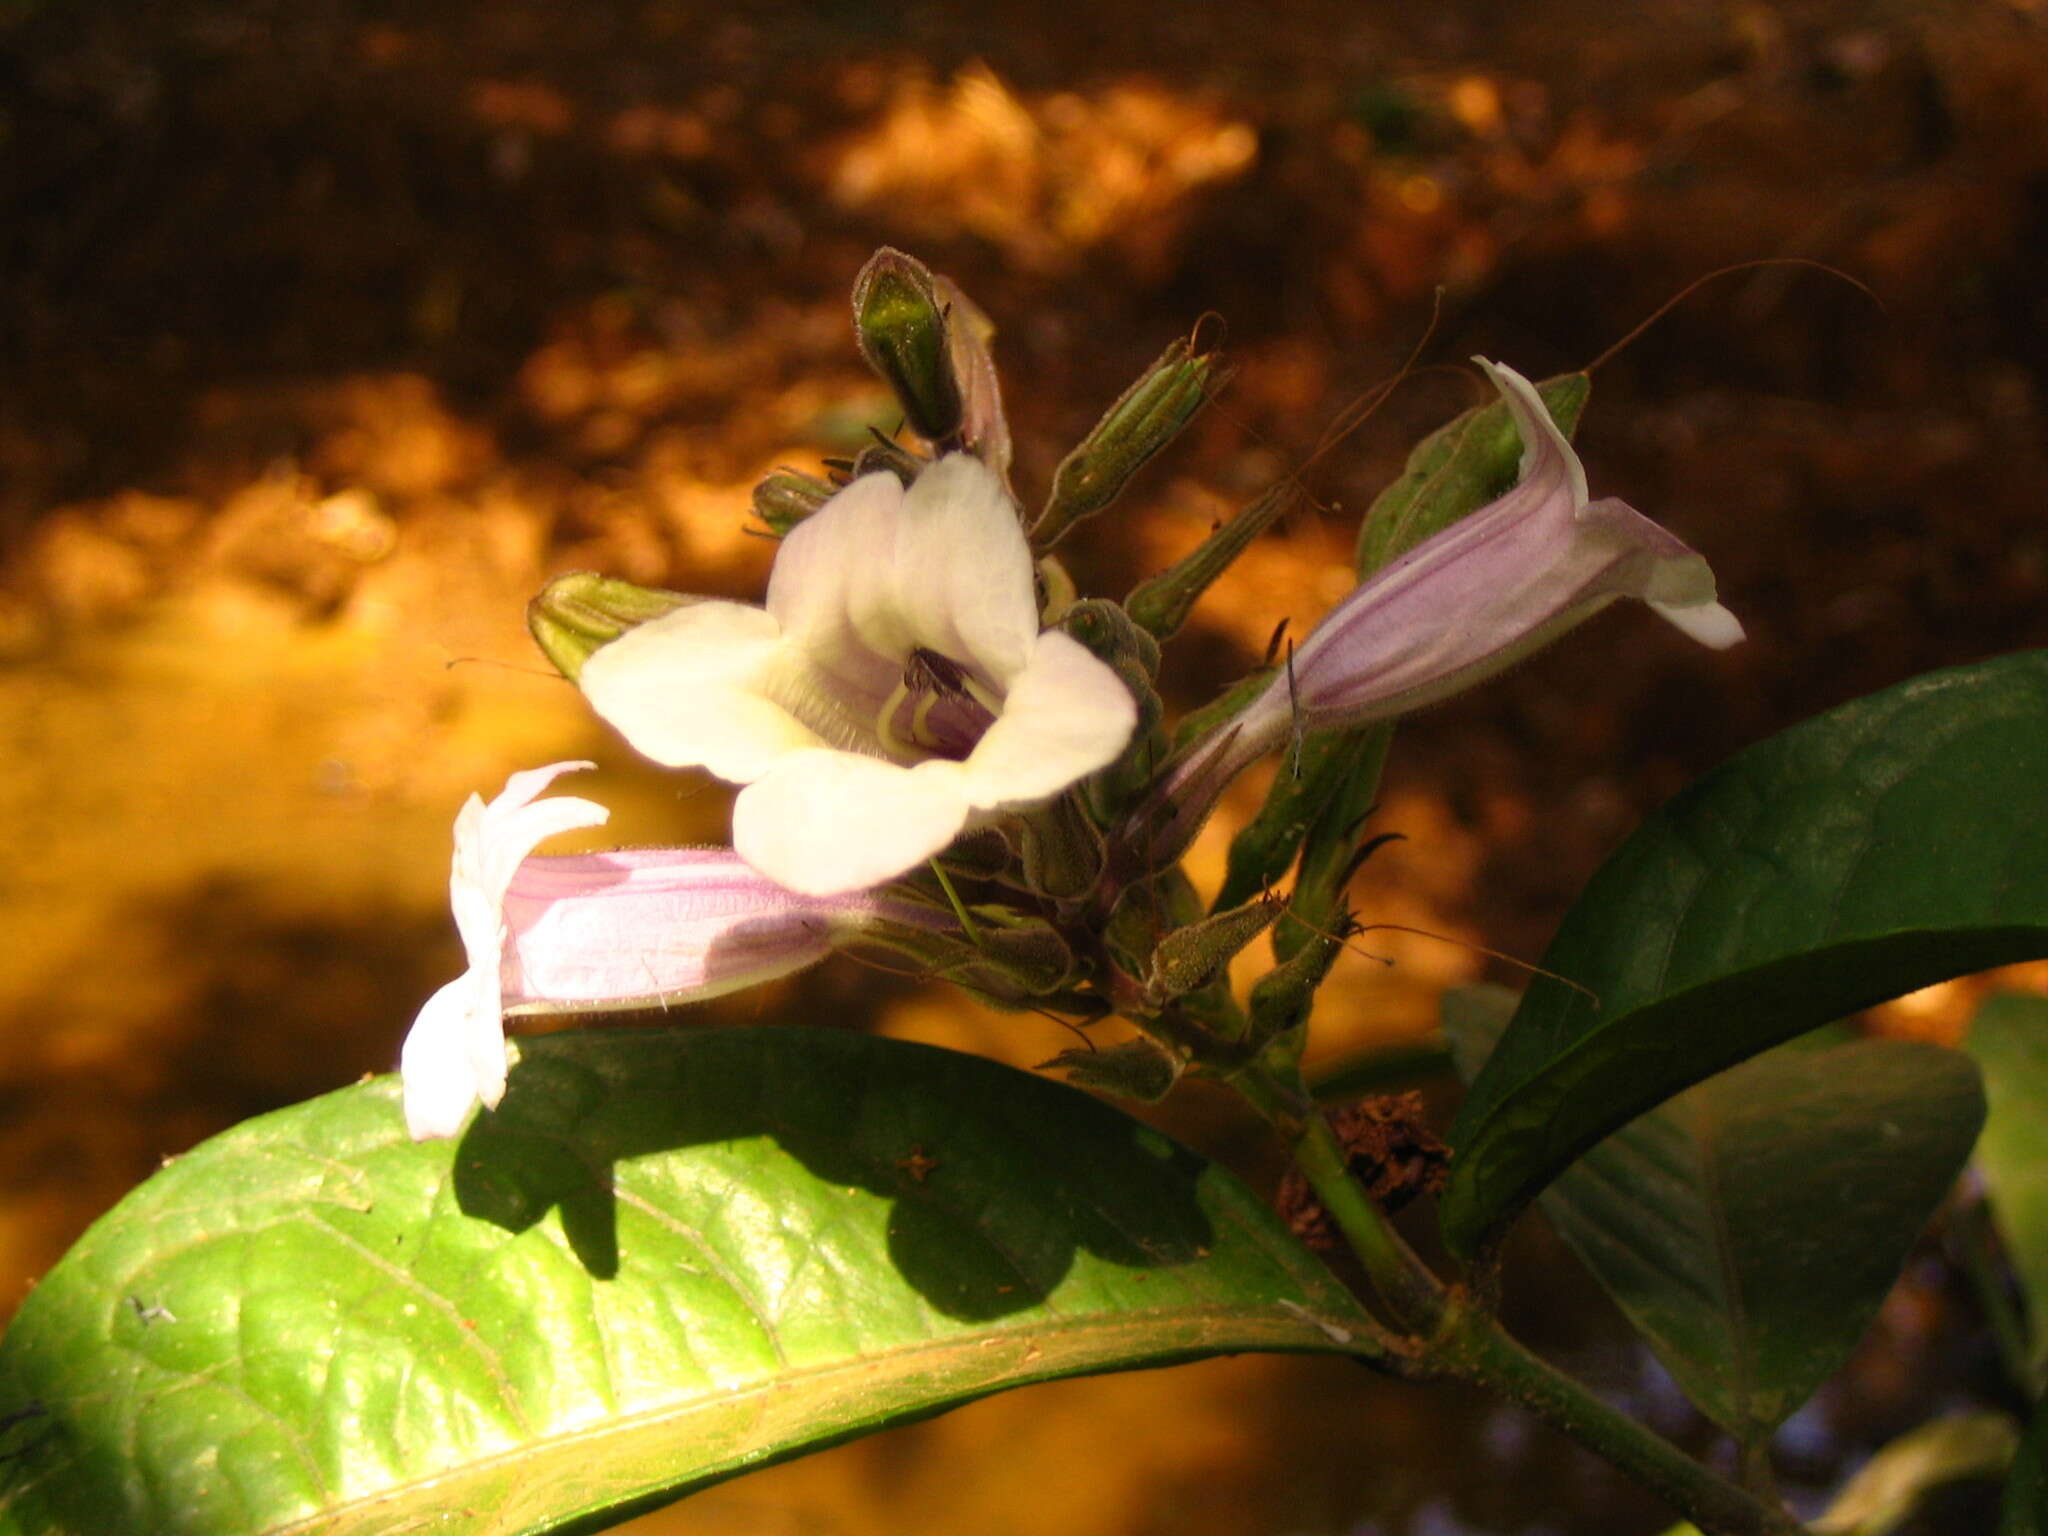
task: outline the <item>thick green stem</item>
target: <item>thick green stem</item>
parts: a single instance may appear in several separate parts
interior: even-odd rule
[[[1443,1374],[1494,1390],[1573,1437],[1662,1498],[1709,1536],[1798,1536],[1802,1529],[1783,1510],[1714,1474],[1527,1350],[1461,1287],[1446,1287],[1413,1252],[1350,1174],[1342,1148],[1297,1076],[1292,1082],[1256,1065],[1231,1079],[1255,1107],[1291,1140],[1297,1164],[1364,1267],[1372,1288],[1398,1323],[1410,1332],[1410,1364],[1424,1374]]]
[[[1492,1389],[1573,1437],[1665,1500],[1708,1536],[1800,1536],[1803,1528],[1787,1514],[1712,1473],[1533,1354],[1507,1334],[1492,1316],[1455,1299],[1453,1309],[1425,1358],[1460,1379]]]
[[[1424,1338],[1435,1330],[1445,1309],[1446,1291],[1347,1170],[1345,1154],[1322,1113],[1307,1114],[1294,1150],[1298,1165],[1365,1268],[1370,1281],[1399,1324]]]

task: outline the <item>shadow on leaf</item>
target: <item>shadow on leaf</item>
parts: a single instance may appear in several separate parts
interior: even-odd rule
[[[1212,1232],[1194,1192],[1201,1159],[1076,1091],[972,1056],[826,1030],[750,1029],[726,1031],[593,1031],[527,1040],[499,1110],[478,1117],[455,1151],[455,1196],[462,1212],[517,1234],[559,1210],[563,1235],[582,1267],[599,1282],[618,1277],[636,1221],[686,1235],[714,1270],[784,1277],[784,1296],[762,1302],[774,1310],[799,1289],[805,1266],[859,1267],[873,1238],[855,1192],[892,1201],[881,1237],[890,1264],[933,1309],[959,1320],[992,1320],[1044,1302],[1070,1271],[1077,1249],[1135,1271],[1187,1263],[1208,1253]]]

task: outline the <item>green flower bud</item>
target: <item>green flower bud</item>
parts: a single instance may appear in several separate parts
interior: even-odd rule
[[[1135,624],[1120,606],[1106,599],[1090,598],[1071,602],[1058,620],[1059,627],[1100,659],[1121,671],[1126,664],[1135,665],[1148,679],[1157,675],[1160,659],[1158,640]]]
[[[751,495],[754,513],[777,537],[785,535],[806,518],[820,509],[838,489],[822,478],[785,468],[774,471],[759,482]]]
[[[1264,532],[1294,501],[1299,491],[1292,482],[1285,482],[1271,488],[1213,532],[1199,547],[1167,570],[1141,584],[1128,595],[1125,606],[1134,622],[1161,640],[1169,639],[1180,630],[1197,600],[1259,533]]]
[[[1344,935],[1352,926],[1347,914],[1338,913],[1339,928],[1329,933],[1308,931],[1302,947],[1289,960],[1265,975],[1253,987],[1248,999],[1252,1046],[1260,1051],[1277,1048],[1298,1060],[1316,993],[1343,949]],[[1278,920],[1285,926],[1294,922],[1284,911]]]
[[[1043,550],[1055,544],[1075,523],[1108,507],[1145,463],[1173,440],[1229,375],[1216,353],[1195,354],[1193,336],[1177,340],[1109,409],[1086,438],[1058,467],[1045,508],[1031,530],[1034,546]]]
[[[1024,879],[1030,890],[1057,900],[1078,900],[1094,890],[1106,868],[1107,854],[1104,836],[1083,812],[1072,794],[1062,796],[1020,818],[1020,844]]]
[[[1220,976],[1230,960],[1270,927],[1283,908],[1278,899],[1261,897],[1243,906],[1205,918],[1164,935],[1153,952],[1146,984],[1148,997],[1163,1002],[1193,991]]]
[[[1076,1047],[1061,1052],[1039,1066],[1039,1070],[1060,1069],[1074,1085],[1112,1096],[1143,1103],[1154,1103],[1164,1098],[1181,1076],[1185,1065],[1184,1059],[1141,1036],[1098,1049]]]
[[[530,632],[546,656],[569,681],[577,681],[584,663],[600,648],[634,627],[703,599],[657,589],[650,589],[590,572],[572,572],[553,578],[528,605],[527,620]]]
[[[945,313],[928,268],[901,252],[884,246],[872,256],[855,281],[853,304],[858,341],[863,357],[892,389],[912,429],[933,444],[952,444],[961,432],[964,410]]]

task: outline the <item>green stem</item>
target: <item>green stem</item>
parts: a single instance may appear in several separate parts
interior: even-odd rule
[[[1980,1201],[1959,1199],[1951,1204],[1949,1228],[1963,1267],[1990,1328],[2001,1361],[2015,1384],[2032,1393],[2040,1390],[2041,1378],[2028,1344],[2027,1331],[2011,1301],[1986,1206]]]
[[[1319,1112],[1308,1113],[1294,1151],[1296,1162],[1367,1271],[1368,1278],[1397,1321],[1419,1337],[1432,1333],[1442,1317],[1447,1294],[1438,1279],[1418,1258],[1346,1168],[1346,1158],[1326,1118]]]
[[[1761,1431],[1741,1441],[1739,1469],[1741,1484],[1767,1506],[1776,1507],[1782,1503],[1772,1462],[1769,1431]]]
[[[1457,1378],[1493,1389],[1568,1434],[1662,1498],[1708,1536],[1801,1536],[1803,1528],[1787,1514],[1707,1470],[1669,1443],[1600,1400],[1579,1383],[1547,1364],[1506,1333],[1492,1316],[1454,1299],[1453,1309],[1426,1358]]]
[[[1362,1264],[1375,1293],[1412,1337],[1410,1363],[1422,1373],[1446,1374],[1494,1390],[1578,1440],[1663,1499],[1709,1536],[1798,1536],[1802,1528],[1780,1509],[1709,1471],[1668,1442],[1607,1405],[1580,1383],[1547,1364],[1515,1340],[1461,1287],[1447,1287],[1418,1258],[1349,1173],[1342,1148],[1297,1076],[1290,1082],[1256,1065],[1231,1079],[1253,1105],[1292,1142],[1295,1160]]]
[[[953,909],[969,942],[979,948],[982,942],[981,935],[975,922],[943,867],[937,860],[929,860],[929,866]]]

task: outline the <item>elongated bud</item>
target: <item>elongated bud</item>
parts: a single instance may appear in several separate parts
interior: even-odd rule
[[[1181,1076],[1185,1066],[1182,1057],[1141,1036],[1098,1049],[1077,1047],[1065,1050],[1038,1066],[1040,1070],[1057,1069],[1064,1072],[1068,1081],[1082,1088],[1141,1103],[1154,1103],[1164,1098]]]
[[[1077,900],[1095,889],[1107,864],[1106,839],[1081,810],[1073,795],[1063,795],[1022,818],[1019,831],[1024,879],[1030,890],[1057,900]]]
[[[1089,805],[1098,824],[1107,825],[1119,818],[1150,781],[1168,753],[1163,704],[1153,683],[1160,659],[1156,640],[1132,623],[1119,606],[1105,599],[1093,598],[1073,602],[1061,617],[1059,627],[1112,668],[1137,703],[1137,721],[1125,750],[1111,766],[1088,781],[1085,787]]]
[[[1360,526],[1354,566],[1363,580],[1402,554],[1491,501],[1515,483],[1526,446],[1507,401],[1498,399],[1464,412],[1423,439],[1410,452],[1401,475],[1375,498]],[[1579,373],[1557,376],[1533,387],[1565,439],[1572,437],[1591,392],[1590,376]]]
[[[1334,791],[1320,808],[1302,843],[1301,856],[1289,902],[1289,919],[1275,930],[1273,945],[1276,956],[1285,963],[1320,933],[1340,929],[1349,917],[1345,894],[1359,869],[1371,855],[1399,834],[1368,835],[1369,818],[1377,802],[1379,780],[1392,735],[1392,726],[1384,724],[1331,734],[1338,741],[1338,758],[1347,765]]]
[[[1196,601],[1225,569],[1294,502],[1298,493],[1292,481],[1274,486],[1210,534],[1200,546],[1169,569],[1138,586],[1124,602],[1133,621],[1161,640],[1169,639],[1181,629]]]
[[[872,256],[855,281],[853,305],[858,342],[864,358],[892,389],[912,429],[929,442],[951,445],[961,432],[964,410],[945,314],[929,269],[904,253],[884,246]]]
[[[873,926],[861,937],[913,960],[926,974],[958,984],[994,1005],[1007,1008],[1028,1007],[1059,992],[1074,972],[1071,949],[1050,925],[1038,919],[1018,919],[1005,925],[990,921],[972,940],[957,933],[927,932],[901,925]]]
[[[1207,399],[1227,381],[1228,372],[1217,353],[1196,353],[1194,336],[1177,340],[1107,411],[1087,437],[1058,467],[1045,509],[1031,530],[1034,547],[1051,548],[1077,521],[1108,508],[1142,466],[1180,433]]]
[[[1165,935],[1154,950],[1145,987],[1149,997],[1161,1003],[1198,989],[1219,976],[1228,962],[1270,927],[1283,908],[1278,899],[1262,897],[1240,907],[1202,919]]]
[[[777,537],[785,535],[806,518],[818,511],[838,489],[822,478],[782,467],[763,478],[753,489],[752,503],[755,514]]]
[[[632,628],[701,600],[687,595],[643,587],[590,572],[571,572],[551,579],[528,605],[527,622],[535,641],[563,676],[574,683],[591,655]]]
[[[1297,1060],[1316,993],[1343,948],[1343,938],[1351,923],[1340,913],[1338,925],[1327,932],[1304,930],[1306,940],[1290,959],[1267,974],[1254,985],[1248,999],[1252,1047],[1264,1051],[1275,1047]],[[1285,911],[1278,919],[1284,931],[1300,924]]]
[[[1234,838],[1229,849],[1226,877],[1215,901],[1218,910],[1237,905],[1283,878],[1324,810],[1350,780],[1376,772],[1377,757],[1362,747],[1360,732],[1329,732],[1308,736],[1281,767],[1259,811]]]

